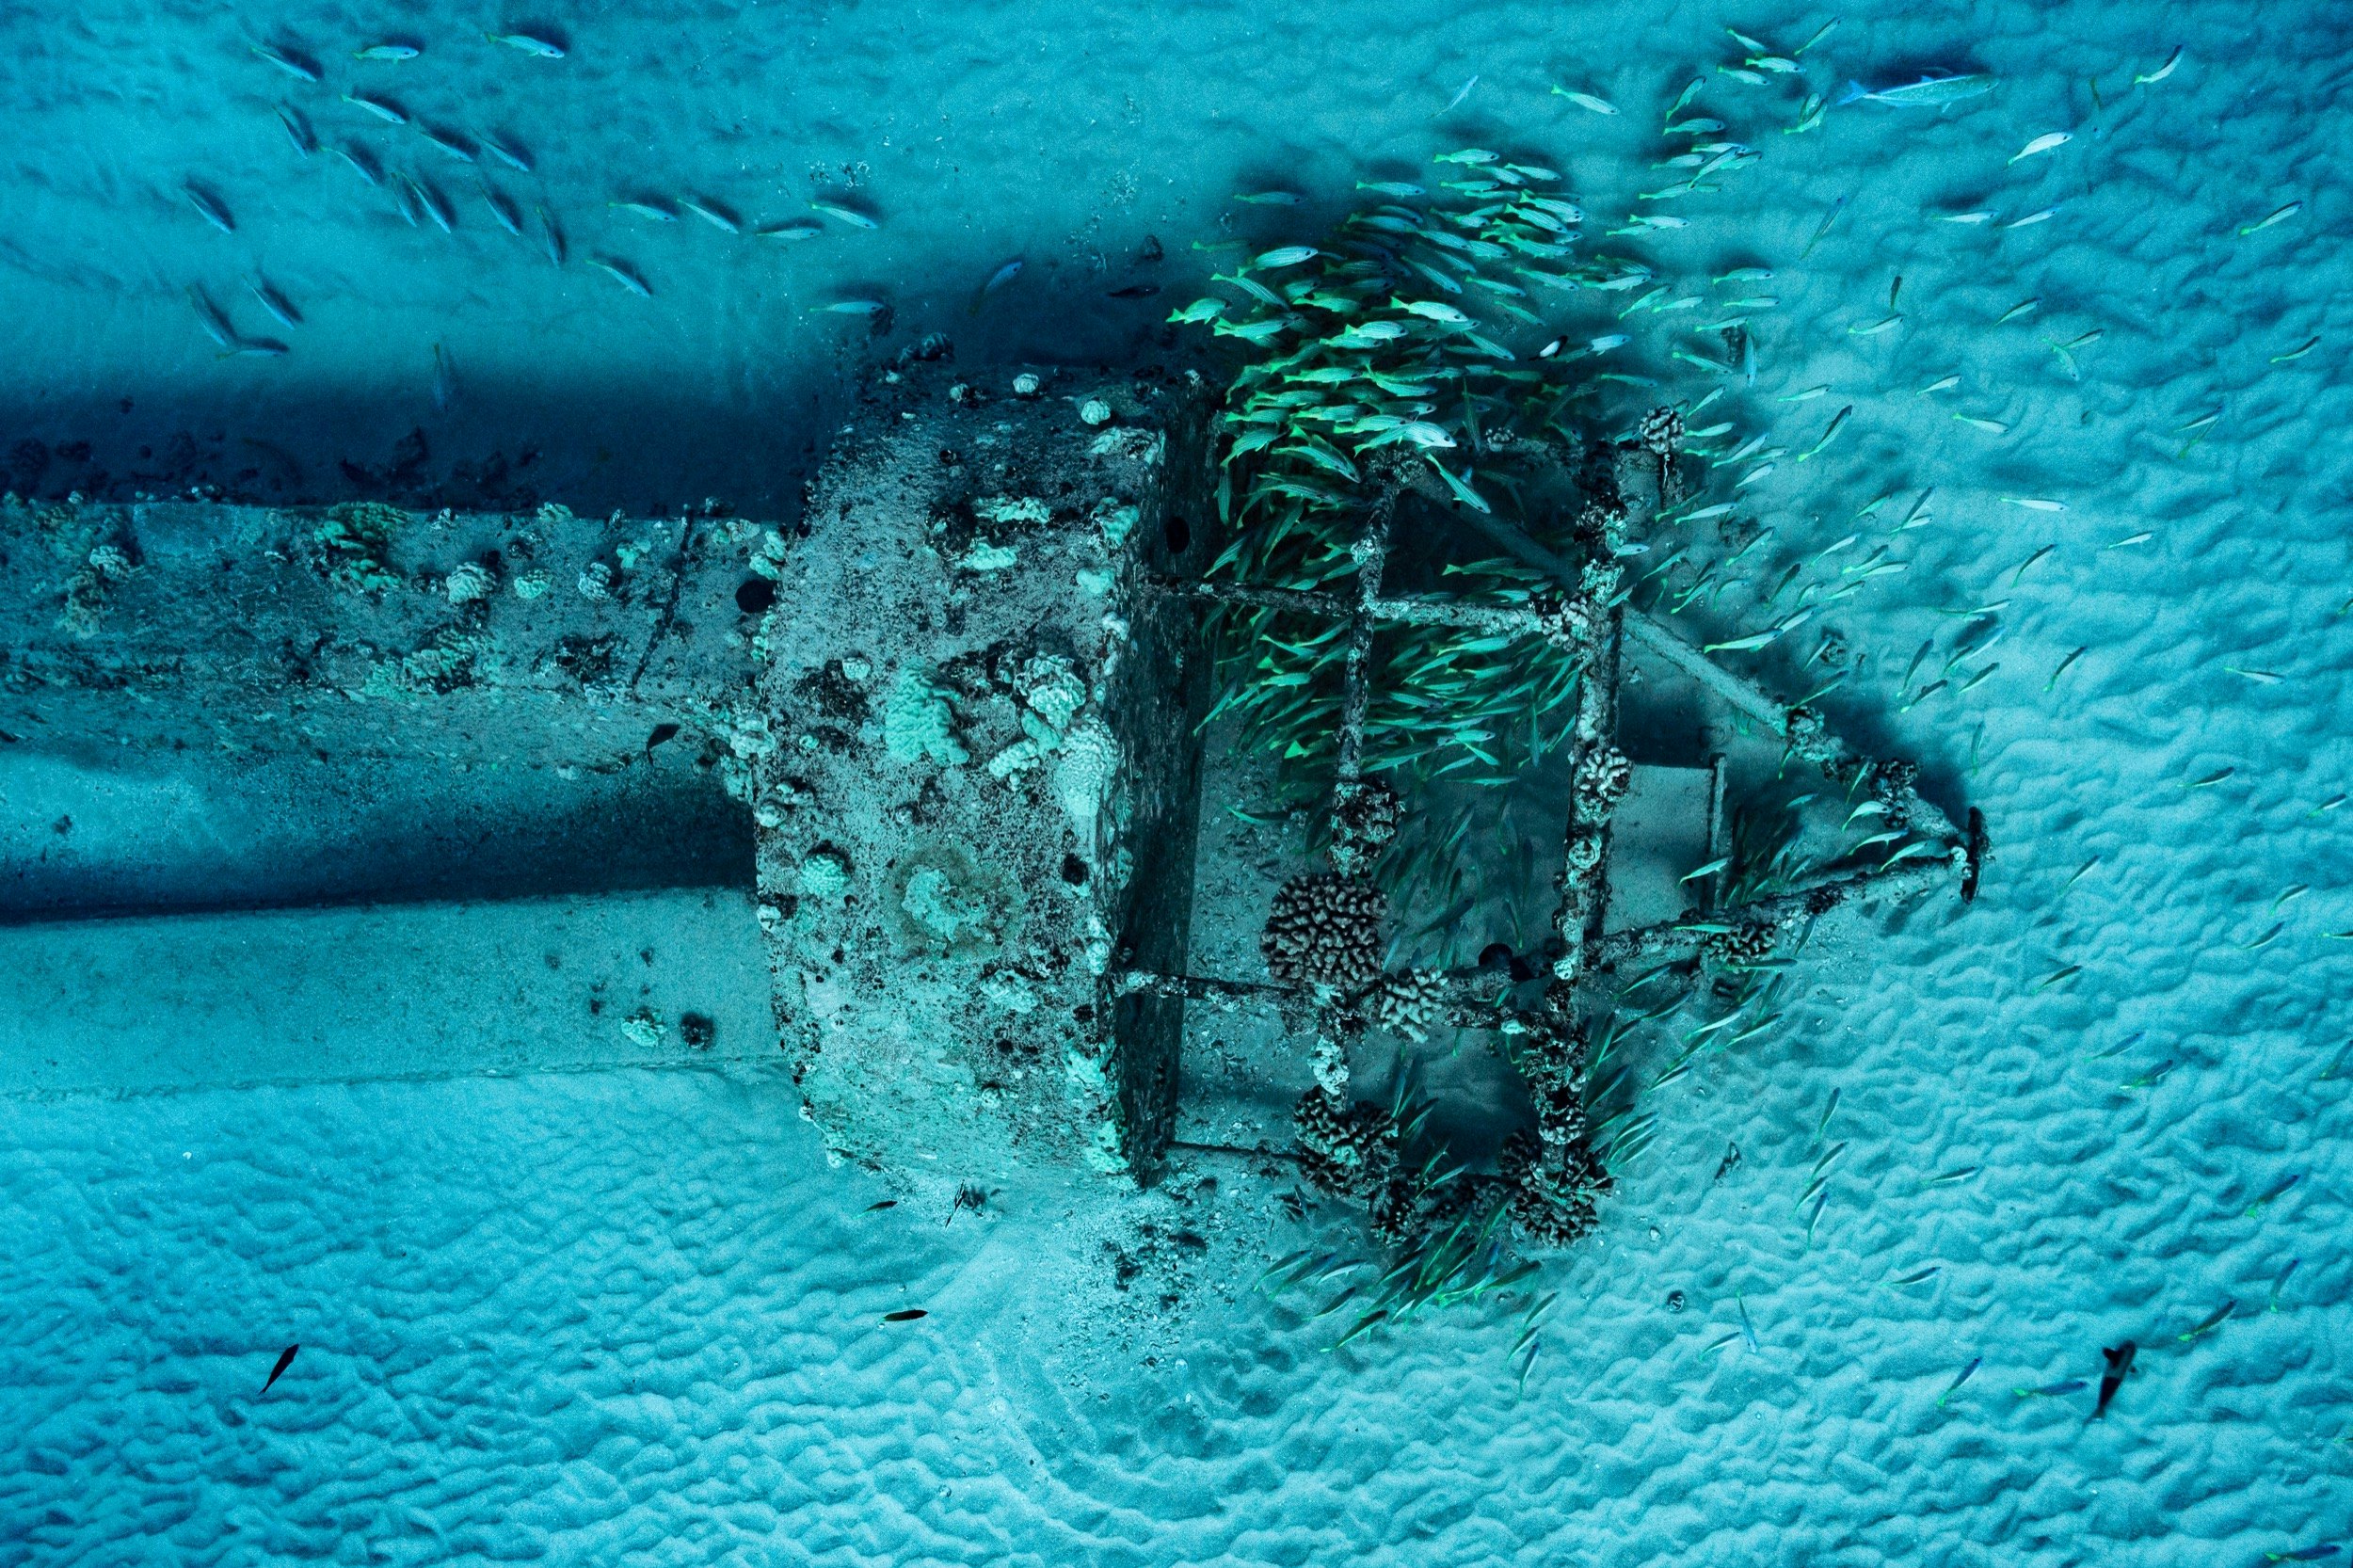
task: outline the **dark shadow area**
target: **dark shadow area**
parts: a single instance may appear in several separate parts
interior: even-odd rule
[[[427,760],[209,759],[186,753],[114,766],[11,748],[0,754],[0,923],[126,914],[393,902],[489,899],[681,887],[751,886],[754,835],[748,812],[688,761],[564,778],[550,771],[459,770]]]

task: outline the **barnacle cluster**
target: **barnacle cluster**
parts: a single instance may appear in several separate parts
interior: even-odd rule
[[[1384,951],[1387,898],[1368,879],[1333,872],[1297,876],[1285,883],[1276,895],[1262,935],[1262,952],[1270,973],[1279,982],[1337,993],[1355,991],[1380,973]]]

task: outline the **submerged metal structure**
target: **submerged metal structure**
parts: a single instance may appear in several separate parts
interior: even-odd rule
[[[1347,1047],[1365,1031],[1431,1019],[1503,1032],[1532,1094],[1536,1134],[1517,1146],[1518,1213],[1541,1233],[1572,1230],[1599,1176],[1583,1142],[1577,986],[1625,963],[1762,943],[1850,898],[1973,883],[1983,843],[1917,794],[1910,769],[1849,752],[1819,719],[1720,667],[1657,620],[1580,587],[1568,564],[1463,508],[1408,463],[1393,470],[1347,595],[1253,587],[1204,576],[1219,546],[1208,392],[1188,376],[1087,378],[1046,370],[985,390],[920,362],[878,380],[791,526],[713,515],[587,520],[552,505],[527,515],[422,515],[374,503],[318,508],[17,502],[0,513],[0,737],[102,767],[121,755],[404,757],[420,765],[504,769],[552,790],[684,754],[752,820],[755,903],[771,970],[776,1063],[837,1154],[913,1179],[1070,1166],[1148,1181],[1175,1138],[1186,1004],[1276,1006],[1315,1044],[1321,1107],[1303,1106],[1305,1158],[1333,1165],[1371,1133],[1349,1120]],[[1355,892],[1405,803],[1360,766],[1371,640],[1389,624],[1441,624],[1552,641],[1584,663],[1551,942],[1507,964],[1413,974],[1364,968],[1362,928],[1381,917]],[[1190,960],[1203,719],[1210,697],[1203,608],[1255,602],[1346,624],[1350,656],[1326,882],[1277,891],[1266,974],[1200,974]],[[1761,902],[1685,918],[1676,864],[1722,847],[1723,769],[1637,765],[1616,746],[1621,674],[1633,659],[1690,680],[1806,765],[1881,796],[1923,847],[1889,865],[1825,874]],[[1384,588],[1396,504],[1414,495],[1563,581],[1562,592],[1515,610]],[[1632,445],[1610,454],[1639,513],[1657,508],[1665,456]],[[1334,940],[1349,951],[1337,970],[1300,955]]]

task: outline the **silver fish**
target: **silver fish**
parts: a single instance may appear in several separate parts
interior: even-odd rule
[[[797,219],[763,225],[754,231],[759,236],[792,241],[797,241],[814,238],[823,232],[823,226],[812,220]]]
[[[300,312],[282,293],[265,280],[256,279],[248,281],[248,288],[265,311],[283,327],[292,329],[303,325]]]
[[[527,174],[534,171],[534,163],[526,149],[506,138],[480,132],[477,138],[484,149],[517,171]]]
[[[560,267],[565,264],[568,257],[568,246],[564,232],[554,217],[544,205],[536,209],[540,224],[544,250],[552,264]]]
[[[314,132],[305,117],[289,105],[280,104],[276,112],[290,140],[298,153],[307,156],[315,152],[319,145]]]
[[[693,198],[682,197],[678,200],[680,206],[728,234],[740,234],[742,231],[741,221],[727,208]]]
[[[645,280],[627,264],[602,257],[591,257],[590,264],[606,273],[628,291],[641,297],[651,298],[652,292]]]
[[[429,184],[412,179],[411,183],[414,186],[426,213],[444,233],[453,232],[456,223],[456,214],[447,198]]]
[[[373,154],[364,148],[356,144],[339,144],[328,149],[348,164],[371,188],[382,184],[383,172]]]
[[[220,200],[201,186],[189,183],[184,186],[184,195],[195,211],[208,223],[225,234],[233,232],[235,228],[233,216]]]
[[[522,232],[520,214],[514,201],[504,194],[486,185],[482,191],[485,202],[490,209],[496,221],[511,235],[520,237]]]
[[[365,110],[389,123],[399,125],[408,123],[410,117],[404,109],[388,100],[366,94],[344,93],[342,100]]]
[[[548,59],[562,59],[567,52],[555,43],[536,36],[522,33],[497,34],[486,32],[485,36],[487,40],[504,44],[534,56]]]
[[[475,161],[476,152],[475,145],[458,133],[420,123],[419,133],[440,151],[459,161],[471,164]]]
[[[422,51],[415,46],[398,43],[380,43],[363,47],[353,52],[354,59],[378,61],[407,61],[420,56]]]
[[[315,83],[321,79],[317,67],[306,57],[292,50],[283,50],[265,44],[250,45],[251,53],[293,77],[307,82]]]
[[[190,285],[186,293],[205,333],[222,349],[232,348],[238,339],[233,327],[220,308],[195,287]]]
[[[1837,102],[1842,105],[1861,101],[1900,107],[1926,106],[1943,107],[1992,91],[1997,81],[1990,72],[1950,75],[1924,75],[1911,83],[1876,89],[1869,88],[1853,80]]]

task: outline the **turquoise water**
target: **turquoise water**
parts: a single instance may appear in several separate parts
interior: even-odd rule
[[[1842,443],[1754,485],[1785,561],[1836,585],[1857,510],[1888,490],[1933,517],[1825,618],[1869,656],[1834,714],[1988,815],[1998,850],[1981,899],[1819,953],[1787,1029],[1690,1077],[1593,1240],[1549,1268],[1560,1327],[1524,1390],[1503,1362],[1513,1323],[1471,1317],[1327,1354],[1328,1335],[1246,1289],[1263,1261],[1305,1241],[1260,1200],[1188,1178],[1127,1206],[1040,1199],[975,1216],[891,1209],[760,1081],[704,1073],[591,1073],[0,1101],[0,1562],[1209,1562],[2234,1563],[2346,1540],[2341,1048],[2347,1038],[2347,648],[2343,16],[2325,8],[1987,4],[1947,13],[1849,8],[1791,79],[1741,84],[1727,25],[1793,50],[1831,11],[1571,7],[602,6],[559,16],[430,8],[13,7],[1,15],[0,445],[24,493],[218,493],[264,502],[392,492],[414,504],[669,508],[710,496],[783,518],[870,373],[936,332],[975,378],[1011,362],[1191,362],[1162,318],[1204,281],[1199,242],[1313,240],[1370,179],[1424,178],[1445,150],[1500,145],[1561,168],[1601,226],[1654,186],[1660,117],[1686,81],[1763,157],[1672,231],[1617,241],[1683,290],[1741,264],[1775,269],[1753,380],[1676,360],[1680,322],[1580,300],[1567,326],[1630,336],[1621,370],[1726,389],[1727,416],[1800,452],[1851,404]],[[1805,91],[1904,82],[1927,68],[1993,73],[1994,91],[1943,112],[1857,103],[1792,136]],[[1816,1241],[1792,1216],[1832,1089],[1848,1148]],[[2135,1337],[2143,1368],[2096,1426],[2083,1398],[2014,1392],[2099,1377],[2101,1349]],[[328,145],[429,184],[456,221],[413,223]],[[286,353],[221,358],[189,290]],[[643,218],[611,203],[688,200],[740,222]],[[560,39],[560,61],[485,41],[486,23]],[[1737,593],[1697,622],[1712,635],[1763,623]],[[255,56],[262,41],[317,64],[310,84]],[[13,834],[37,794],[0,771]],[[417,122],[392,126],[342,95],[377,95]],[[256,1392],[287,1342],[304,1349],[266,1400]],[[281,104],[323,143],[297,152]]]

